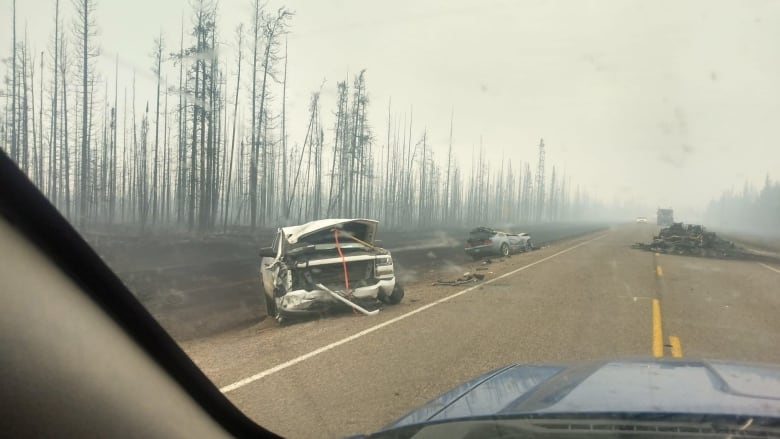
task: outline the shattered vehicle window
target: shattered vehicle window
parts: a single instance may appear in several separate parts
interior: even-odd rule
[[[690,410],[672,396],[710,393],[709,413],[751,413],[780,397],[772,373],[741,369],[752,378],[738,379],[708,364],[682,371],[657,362],[709,360],[780,364],[780,73],[780,2],[724,0],[659,1],[403,0],[392,2],[293,0],[136,0],[10,0],[2,3],[0,148],[76,229],[221,391],[248,416],[280,435],[294,437],[342,436],[374,432],[390,425],[501,413],[548,413],[564,407],[601,408],[598,389],[636,392],[610,408],[635,413]],[[639,382],[673,393],[644,407]],[[491,394],[467,397],[465,382]],[[566,379],[579,390],[564,393]]]

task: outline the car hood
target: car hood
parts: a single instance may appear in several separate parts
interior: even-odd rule
[[[283,234],[290,244],[294,244],[312,234],[317,232],[335,227],[342,226],[349,223],[354,223],[364,225],[366,232],[363,236],[356,236],[357,238],[371,243],[376,235],[376,230],[378,226],[378,221],[369,219],[323,219],[306,223],[301,225],[285,227],[281,229]]]
[[[780,366],[714,361],[689,361],[665,359],[626,359],[628,360],[564,364],[538,365],[513,365],[494,370],[471,380],[445,393],[384,428],[386,430],[408,425],[465,418],[499,415],[583,413],[684,413],[765,416],[780,417]]]

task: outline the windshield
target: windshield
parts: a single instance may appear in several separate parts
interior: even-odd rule
[[[244,413],[274,432],[291,437],[338,436],[376,431],[437,396],[491,370],[514,364],[572,364],[584,361],[629,358],[780,363],[780,2],[713,0],[544,1],[460,0],[369,2],[354,0],[183,0],[118,2],[103,0],[12,0],[2,3],[0,147],[80,233],[212,381]],[[545,375],[500,384],[516,398],[553,378]],[[608,390],[636,391],[635,385],[657,386],[658,374],[645,371]],[[590,393],[617,383],[613,374],[594,383]],[[697,384],[716,382],[712,375],[697,375]],[[769,400],[765,393],[741,392]]]

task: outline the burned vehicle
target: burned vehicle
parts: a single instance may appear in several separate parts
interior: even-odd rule
[[[278,229],[272,247],[261,249],[261,275],[268,315],[273,317],[280,323],[291,317],[321,313],[337,308],[350,307],[366,315],[376,314],[383,303],[398,304],[404,296],[403,288],[396,282],[392,257],[389,251],[379,246],[376,240],[378,221],[367,219],[326,219]]]
[[[632,248],[659,253],[720,258],[752,258],[752,254],[744,249],[737,247],[735,243],[721,238],[716,233],[708,231],[704,226],[679,223],[672,223],[670,227],[662,228],[657,236],[649,243],[635,243]]]
[[[528,233],[512,233],[499,231],[486,227],[477,227],[471,231],[465,245],[465,253],[469,256],[476,260],[484,256],[492,255],[507,256],[513,253],[525,252],[531,250],[534,246]]]

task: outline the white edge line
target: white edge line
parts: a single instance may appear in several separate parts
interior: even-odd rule
[[[779,274],[780,274],[780,270],[777,269],[773,267],[766,264],[762,263],[759,262],[758,264],[766,268]]]
[[[235,390],[280,371],[307,360],[320,354],[333,349],[341,345],[345,344],[419,313],[486,285],[507,277],[568,252],[584,245],[602,238],[607,235],[605,234],[585,241],[539,260],[489,280],[455,293],[394,318],[317,349],[246,378],[240,380],[219,389],[222,393],[227,393]]]

